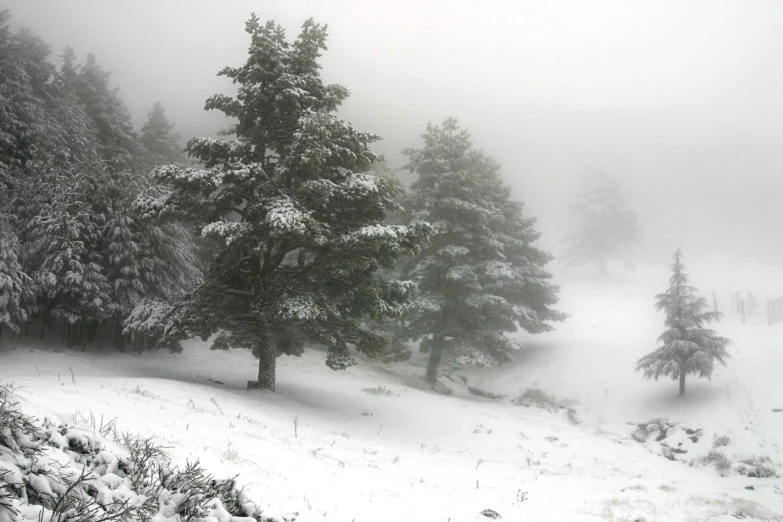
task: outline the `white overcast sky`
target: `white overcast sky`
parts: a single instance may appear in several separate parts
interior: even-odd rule
[[[326,81],[345,85],[353,94],[340,113],[359,127],[379,133],[384,139],[378,148],[394,166],[404,164],[400,149],[416,145],[426,123],[454,115],[472,133],[475,144],[499,160],[516,196],[527,203],[528,212],[539,217],[545,245],[555,247],[571,225],[564,209],[587,168],[599,167],[626,180],[628,195],[646,220],[648,243],[660,246],[660,255],[668,260],[670,247],[709,247],[714,255],[770,256],[777,251],[783,214],[780,209],[783,117],[783,2],[772,0],[721,1],[655,0],[523,0],[519,1],[297,0],[5,0],[14,24],[30,27],[52,45],[56,55],[68,43],[82,56],[91,50],[110,71],[139,127],[152,102],[161,100],[183,136],[211,133],[224,124],[219,115],[203,112],[203,101],[213,92],[231,92],[231,84],[215,75],[225,65],[241,65],[249,42],[242,26],[251,12],[283,24],[293,39],[306,17],[330,24],[329,50],[322,59]]]

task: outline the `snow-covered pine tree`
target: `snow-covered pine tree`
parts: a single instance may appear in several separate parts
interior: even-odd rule
[[[165,202],[150,201],[164,215],[173,213],[190,218],[201,228],[202,235],[214,240],[216,250],[203,283],[178,309],[172,331],[207,336],[219,332],[212,348],[250,348],[259,359],[258,381],[251,385],[274,390],[276,359],[279,354],[301,355],[306,340],[328,345],[327,366],[340,370],[355,363],[348,346],[372,357],[383,354],[383,338],[362,328],[360,321],[367,317],[378,319],[399,312],[414,288],[408,281],[387,281],[379,275],[379,268],[390,268],[401,254],[413,254],[430,233],[429,225],[383,225],[385,212],[394,208],[396,185],[367,171],[379,158],[369,148],[378,137],[372,133],[359,131],[333,113],[349,93],[343,86],[323,84],[318,59],[326,47],[327,27],[307,19],[296,41],[287,42],[283,28],[271,21],[262,25],[254,14],[245,25],[251,40],[246,65],[220,71],[238,85],[238,96],[214,95],[206,101],[206,109],[219,110],[236,121],[228,131],[235,140],[192,138],[186,148],[189,157],[204,164],[203,170],[173,166],[158,167],[155,175],[174,189]]]
[[[4,327],[15,333],[19,333],[21,324],[27,320],[27,314],[24,304],[29,279],[18,260],[19,244],[13,228],[10,223],[10,216],[4,214],[0,208],[0,339]],[[2,188],[0,188],[0,205],[7,203],[2,196]]]
[[[438,231],[431,243],[415,261],[408,273],[419,285],[418,295],[405,314],[409,339],[420,340],[422,349],[430,354],[425,379],[434,384],[445,353],[447,369],[475,365],[485,367],[509,361],[518,345],[504,334],[521,328],[534,334],[552,329],[551,322],[563,320],[565,315],[550,308],[557,302],[559,288],[551,283],[551,276],[543,266],[553,258],[531,244],[541,236],[534,228],[535,219],[522,217],[522,203],[510,200],[510,190],[501,180],[497,161],[472,147],[468,132],[461,129],[455,119],[449,118],[441,125],[428,125],[424,136],[424,148],[405,150],[409,160],[408,169],[418,176],[412,187],[419,217],[433,223]]]
[[[45,43],[29,31],[24,30],[14,35],[10,30],[10,13],[3,9],[0,13],[0,164],[4,164],[8,169],[21,167],[34,158],[40,161],[44,155],[58,148],[61,144],[60,137],[50,115],[47,111],[47,106],[51,101],[49,79],[54,70],[47,60],[49,50]],[[10,178],[9,170],[5,170],[4,181],[9,186],[13,184]]]
[[[62,319],[66,327],[68,345],[85,344],[88,324],[106,319],[106,307],[110,301],[109,292],[110,288],[100,263],[101,259],[100,242],[104,216],[93,211],[91,199],[95,188],[88,176],[81,172],[69,173],[60,177],[60,190],[44,190],[40,208],[27,226],[30,243],[27,256],[37,300],[44,325],[52,319]],[[59,185],[55,179],[52,184]]]
[[[55,76],[53,84],[56,96],[56,102],[53,109],[54,116],[62,129],[65,145],[58,152],[62,155],[61,160],[82,163],[94,163],[98,157],[100,147],[97,139],[95,126],[79,96],[79,87],[81,80],[79,75],[80,67],[76,62],[76,55],[72,47],[66,47],[63,52],[62,57],[63,62],[60,69]]]
[[[629,208],[617,179],[599,171],[590,176],[585,183],[575,205],[570,209],[577,222],[576,230],[567,238],[568,246],[565,257],[566,262],[573,265],[594,264],[598,266],[601,274],[606,274],[610,259],[620,259],[630,263],[633,248],[639,238],[640,228],[637,214]]]
[[[97,62],[96,56],[89,52],[86,63],[79,68],[78,94],[95,126],[97,139],[100,145],[100,156],[113,170],[117,171],[126,168],[132,164],[138,148],[135,134],[130,121],[130,115],[117,89],[110,89],[109,84],[110,72],[104,70]]]
[[[147,120],[141,130],[140,140],[145,149],[152,154],[158,163],[167,162],[177,162],[183,159],[181,149],[183,148],[178,144],[179,136],[174,130],[174,124],[167,118],[163,105],[159,102],[155,102],[154,106],[147,114]]]
[[[657,340],[663,345],[651,353],[638,360],[636,370],[645,372],[643,377],[657,379],[662,376],[679,380],[679,393],[681,397],[685,392],[686,375],[691,374],[710,379],[714,368],[715,360],[725,365],[729,355],[727,348],[732,342],[728,339],[717,335],[714,331],[703,327],[722,316],[719,312],[710,310],[706,299],[698,296],[695,288],[689,285],[689,279],[682,261],[683,257],[681,250],[676,251],[671,269],[670,286],[666,292],[656,296],[656,310],[666,312],[665,330]]]

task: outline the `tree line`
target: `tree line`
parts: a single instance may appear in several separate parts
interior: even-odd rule
[[[109,74],[90,53],[82,64],[74,49],[65,48],[56,67],[49,46],[30,30],[11,32],[7,10],[0,15],[0,331],[29,335],[33,322],[43,333],[59,324],[63,343],[83,347],[101,330],[112,328],[116,347],[181,349],[181,340],[196,337],[211,341],[212,349],[247,348],[259,359],[257,379],[248,386],[274,390],[278,355],[301,355],[308,344],[327,347],[326,365],[339,371],[357,363],[357,354],[394,361],[410,357],[413,345],[429,356],[424,378],[433,385],[441,373],[467,366],[489,366],[510,361],[519,347],[509,334],[521,329],[534,334],[548,331],[567,316],[556,309],[559,290],[546,266],[554,257],[534,245],[541,235],[503,180],[497,160],[472,146],[469,133],[453,118],[425,127],[422,147],[404,150],[415,183],[406,188],[371,147],[380,136],[354,127],[336,113],[350,93],[343,85],[323,83],[319,61],[328,37],[327,26],[308,19],[292,41],[280,25],[251,16],[245,26],[250,42],[246,63],[218,72],[236,85],[236,94],[209,96],[203,108],[224,113],[233,123],[217,137],[192,137],[182,146],[160,103],[154,105],[140,131],[135,131],[118,89],[111,87]],[[600,182],[587,189],[579,206],[581,228],[572,239],[571,257],[578,262],[596,263],[603,273],[608,258],[625,255],[638,234],[636,220],[612,182]]]

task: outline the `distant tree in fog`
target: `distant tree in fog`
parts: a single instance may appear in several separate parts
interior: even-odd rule
[[[716,311],[711,311],[706,299],[698,296],[696,288],[689,285],[689,277],[682,262],[682,254],[680,249],[674,255],[669,289],[656,297],[656,310],[665,312],[666,316],[665,325],[666,329],[657,340],[663,345],[653,352],[641,358],[637,363],[637,371],[643,371],[646,378],[670,377],[674,380],[679,380],[679,394],[683,395],[685,391],[686,376],[690,374],[711,379],[715,360],[725,365],[729,355],[726,348],[731,344],[731,340],[719,336],[712,330],[703,327],[720,318],[721,314]]]
[[[468,366],[489,366],[510,361],[517,344],[504,334],[521,328],[532,333],[544,332],[552,329],[551,322],[565,319],[564,314],[551,309],[558,301],[558,287],[551,282],[551,274],[543,268],[553,257],[532,245],[541,235],[535,230],[535,218],[523,216],[521,202],[511,200],[510,188],[503,183],[496,159],[472,148],[469,134],[451,117],[441,125],[427,125],[422,149],[404,151],[409,159],[408,168],[418,177],[412,186],[413,198],[410,202],[415,215],[436,225],[438,232],[429,246],[413,262],[406,274],[419,284],[418,296],[404,315],[409,338],[420,341],[421,349],[430,353],[425,379],[434,385],[440,366],[451,369]]]
[[[174,130],[174,124],[167,118],[163,105],[159,102],[155,102],[154,106],[147,114],[147,120],[141,130],[140,140],[145,149],[162,161],[175,162],[183,159],[180,145],[178,144],[179,136]]]
[[[592,264],[597,265],[601,274],[606,274],[609,260],[618,259],[630,262],[632,251],[639,238],[640,232],[638,216],[628,205],[617,179],[602,173],[586,182],[571,212],[576,220],[576,229],[567,240],[568,246],[566,250],[565,260],[568,264],[577,265]]]

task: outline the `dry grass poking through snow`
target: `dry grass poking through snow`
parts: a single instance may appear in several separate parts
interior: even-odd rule
[[[573,405],[573,401],[564,399],[558,399],[555,395],[547,393],[540,389],[536,388],[529,388],[513,399],[513,403],[519,406],[528,407],[535,407],[552,412],[556,412],[560,410],[565,410],[569,423],[576,425],[581,423],[581,422]]]
[[[174,521],[230,520],[234,522],[294,522],[296,515],[266,516],[258,505],[249,499],[242,489],[237,489],[235,479],[221,480],[213,478],[196,460],[181,467],[169,461],[166,449],[153,437],[143,437],[117,433],[113,420],[97,428],[94,417],[90,416],[93,425],[70,425],[50,416],[42,418],[24,415],[10,387],[0,385],[0,522],[22,522],[28,520],[43,522]],[[116,439],[110,444],[109,435]]]

